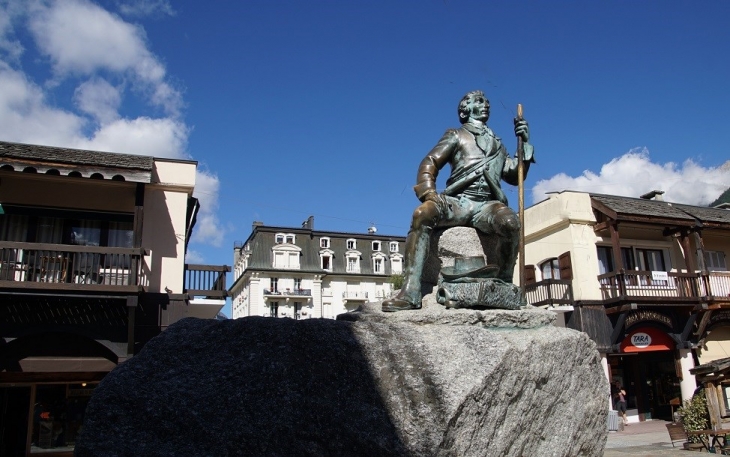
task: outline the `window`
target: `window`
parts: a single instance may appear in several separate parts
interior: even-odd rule
[[[636,255],[638,262],[638,269],[644,271],[667,271],[662,250],[654,249],[642,249],[636,248]]]
[[[392,258],[391,259],[391,273],[394,274],[401,274],[403,270],[403,265],[402,258],[400,257],[394,257]]]
[[[275,243],[278,244],[283,244],[284,242],[284,234],[276,234],[275,237]]]
[[[301,312],[302,306],[301,302],[294,302],[294,317],[297,321],[298,320],[301,318]]]
[[[373,241],[372,244],[372,250],[377,252],[381,250],[381,242],[379,241]]]
[[[295,244],[295,236],[291,234],[287,235],[286,235],[285,239],[287,244]]]
[[[356,240],[354,239],[348,239],[346,242],[347,249],[350,250],[355,250],[356,248]]]
[[[540,264],[540,269],[542,273],[542,280],[551,279],[560,279],[560,271],[558,262],[558,258],[552,258]]]
[[[706,260],[705,262],[707,270],[712,271],[727,271],[726,258],[724,251],[705,251],[705,256]]]
[[[270,291],[273,292],[278,292],[278,278],[270,278]]]
[[[332,271],[333,267],[333,260],[334,252],[329,249],[324,249],[320,251],[320,267],[324,270],[328,271]]]
[[[353,256],[348,256],[347,259],[347,264],[346,271],[349,273],[358,273],[360,272],[359,261],[359,257]]]
[[[273,252],[273,267],[280,269],[300,269],[300,262],[301,248],[286,244],[284,245],[276,245],[272,248]]]
[[[330,239],[326,237],[324,237],[320,239],[320,248],[329,248],[330,246]]]
[[[383,263],[383,259],[381,258],[375,258],[374,261],[374,266],[373,266],[375,274],[383,274],[384,272]]]
[[[295,278],[294,281],[294,290],[297,291],[301,290],[301,286],[302,280],[301,278]]]
[[[278,311],[279,303],[276,301],[269,303],[269,313],[270,317],[278,317]]]
[[[391,253],[395,253],[399,252],[399,249],[398,242],[390,242],[389,245],[389,250]]]
[[[599,274],[603,274],[615,271],[617,270],[614,260],[612,247],[608,246],[598,246],[597,249],[599,264]],[[633,249],[626,247],[621,247],[621,253],[624,270],[632,270],[636,269],[636,264]]]

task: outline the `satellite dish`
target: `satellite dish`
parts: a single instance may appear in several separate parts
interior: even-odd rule
[[[377,228],[373,225],[368,228],[368,232],[369,234],[373,234],[377,232]]]

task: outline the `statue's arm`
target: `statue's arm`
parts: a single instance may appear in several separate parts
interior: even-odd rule
[[[514,185],[518,185],[518,161],[517,157],[510,157],[502,145],[502,152],[506,157],[502,175],[503,180],[509,184]],[[524,177],[526,177],[531,163],[535,163],[534,156],[534,147],[528,143],[523,143],[524,159]]]
[[[457,130],[449,129],[437,144],[423,159],[419,167],[417,175],[417,183],[414,187],[415,192],[420,201],[424,202],[431,196],[437,196],[436,185],[436,179],[440,169],[444,167],[449,161],[459,142]]]
[[[515,119],[515,135],[522,138],[523,144],[524,177],[526,177],[531,164],[535,162],[534,157],[534,148],[529,142],[529,127],[527,123],[524,119]],[[501,153],[506,156],[505,164],[503,170],[502,177],[507,184],[518,185],[518,172],[519,160],[515,157],[509,157],[503,144]]]

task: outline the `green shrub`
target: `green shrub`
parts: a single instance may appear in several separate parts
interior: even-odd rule
[[[684,427],[686,431],[704,430],[708,428],[709,417],[704,390],[693,396],[690,400],[686,400],[683,404],[677,411]],[[695,442],[699,442],[699,437],[691,436],[688,441]]]
[[[392,274],[389,279],[390,284],[391,283],[393,291],[397,291],[401,289],[404,283],[405,279],[405,278],[404,274]]]

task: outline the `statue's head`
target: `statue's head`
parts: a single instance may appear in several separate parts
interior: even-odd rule
[[[489,116],[489,102],[486,98],[483,92],[479,90],[477,90],[466,93],[459,103],[458,108],[459,119],[462,124],[466,123],[470,117],[479,118],[480,114],[483,118],[482,121],[486,122]],[[486,114],[482,113],[475,113],[473,112],[475,102],[479,102],[483,100],[483,104],[486,105]]]

